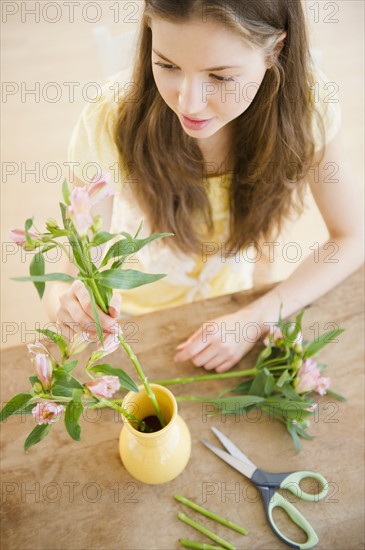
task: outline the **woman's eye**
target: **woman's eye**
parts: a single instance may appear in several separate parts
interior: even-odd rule
[[[220,82],[225,82],[234,81],[234,78],[230,77],[224,77],[215,75],[211,75],[212,77]]]
[[[154,64],[164,69],[168,70],[172,70],[176,69],[176,67],[172,65],[166,64],[164,64],[160,62],[154,62]]]
[[[163,69],[170,71],[178,70],[178,67],[175,66],[170,64],[165,64],[161,62],[154,62],[154,64],[162,68]],[[226,82],[235,81],[234,78],[230,77],[224,77],[216,75],[210,75],[212,78],[220,82]]]

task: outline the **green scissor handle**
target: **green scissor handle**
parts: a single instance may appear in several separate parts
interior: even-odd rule
[[[329,486],[327,480],[320,474],[310,471],[298,471],[290,474],[280,483],[280,488],[285,489],[291,492],[299,498],[306,501],[310,501],[315,502],[320,500],[326,497],[328,493],[328,488]],[[314,494],[306,493],[300,486],[301,481],[308,478],[316,480],[320,483],[321,488],[321,492]]]
[[[309,523],[301,513],[288,501],[279,493],[275,492],[272,496],[266,510],[268,519],[273,530],[277,535],[281,539],[292,547],[302,550],[306,550],[315,546],[318,541],[318,537]],[[289,516],[295,524],[302,528],[308,537],[306,543],[300,543],[293,541],[282,534],[275,524],[272,513],[275,508],[282,508]]]

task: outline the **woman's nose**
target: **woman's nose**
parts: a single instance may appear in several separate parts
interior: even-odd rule
[[[205,109],[206,105],[206,98],[204,98],[204,83],[201,79],[191,80],[193,79],[184,78],[184,79],[179,90],[179,104],[181,112],[187,116],[192,115],[198,115]]]

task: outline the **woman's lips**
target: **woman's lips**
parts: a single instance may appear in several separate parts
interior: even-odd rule
[[[192,119],[181,114],[183,125],[189,129],[196,130],[200,130],[204,128],[210,123],[212,119]]]

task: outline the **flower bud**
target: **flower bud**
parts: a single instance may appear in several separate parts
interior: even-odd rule
[[[51,218],[46,221],[46,226],[47,230],[51,232],[54,230],[58,230],[60,229],[56,220],[52,218]]]
[[[42,384],[40,382],[36,382],[33,386],[34,393],[36,393],[37,394],[42,392],[43,390]]]
[[[50,389],[52,381],[52,364],[50,358],[40,352],[39,354],[36,354],[33,361],[34,363],[36,374],[38,378],[42,384],[43,388],[46,390]]]
[[[90,341],[86,333],[82,331],[75,334],[70,342],[68,349],[68,355],[71,356],[82,352],[89,345]]]

